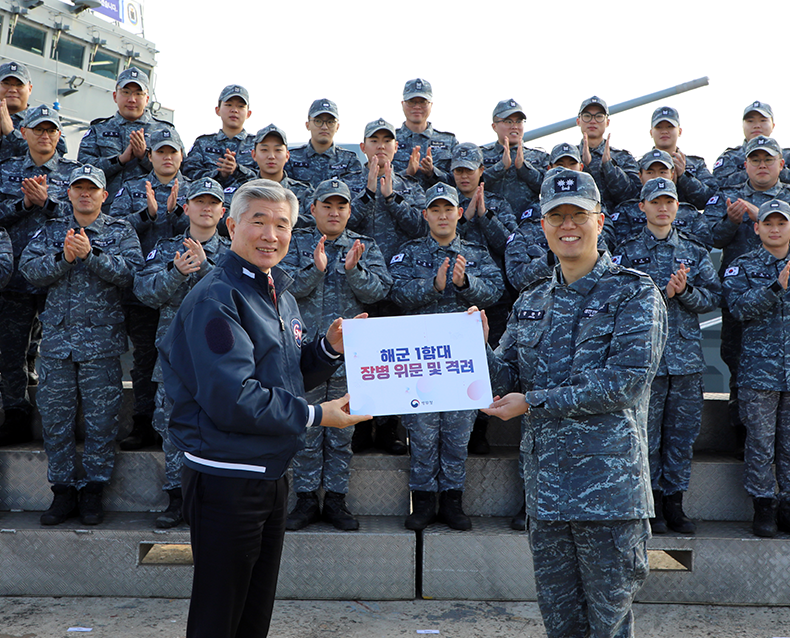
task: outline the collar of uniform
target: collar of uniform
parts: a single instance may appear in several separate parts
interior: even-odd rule
[[[429,232],[425,237],[430,247],[432,253],[438,250],[442,250],[451,251],[460,254],[461,252],[461,240],[457,232],[451,243],[445,246],[440,245],[436,239]]]
[[[759,261],[765,265],[770,266],[778,263],[785,264],[790,254],[783,259],[778,259],[767,250],[761,244],[757,253]]]
[[[45,167],[51,171],[57,170],[60,157],[60,155],[56,150],[52,157],[41,166]],[[39,168],[33,160],[29,150],[28,150],[22,162],[22,169],[32,169]]]
[[[222,256],[218,264],[230,272],[238,279],[245,281],[252,281],[264,291],[268,291],[268,276],[256,266],[247,261],[231,250],[227,250]],[[278,295],[288,289],[294,280],[276,265],[271,270],[272,275]]]
[[[652,248],[661,243],[667,243],[674,246],[678,246],[679,240],[677,230],[673,227],[670,232],[664,240],[658,239],[646,226],[642,228],[642,233],[645,239],[645,243],[648,248]]]
[[[100,212],[97,218],[90,224],[84,227],[86,232],[91,231],[100,235],[104,230],[109,219],[105,214]],[[69,219],[70,228],[74,228],[76,232],[81,228],[73,214],[70,220]]]
[[[582,295],[586,296],[596,285],[606,270],[614,267],[608,252],[599,250],[599,256],[592,270],[582,277],[571,284],[566,284],[562,275],[561,264],[557,264],[554,271],[551,284],[552,289],[561,285],[572,289]]]
[[[149,181],[154,189],[158,186],[168,186],[172,187],[174,180],[178,178],[179,186],[179,193],[182,194],[186,193],[188,188],[187,181],[179,170],[176,175],[166,184],[162,184],[156,176],[155,171],[152,170],[142,181],[144,186],[145,181]]]
[[[400,128],[396,130],[396,137],[408,139],[414,137],[421,136],[430,139],[434,134],[434,130],[431,122],[428,122],[425,130],[419,133],[413,131],[404,123]]]
[[[495,149],[497,154],[501,155],[505,147],[497,140],[494,144],[493,148]],[[512,154],[517,150],[517,146],[513,145],[510,145],[509,149]],[[523,141],[522,144],[523,147]],[[526,151],[526,146],[525,149]]]
[[[762,191],[758,191],[752,187],[748,178],[744,184],[743,190],[748,194],[752,194],[761,193],[768,195],[774,196],[780,193],[783,188],[783,185],[780,179],[778,179],[775,185],[769,189]]]
[[[348,228],[346,227],[340,235],[333,240],[326,239],[326,244],[348,248],[353,244],[348,234]],[[313,238],[317,241],[324,235],[315,226],[313,229]]]
[[[241,141],[245,140],[249,134],[246,129],[242,129],[241,133],[237,134],[233,138],[229,138],[221,128],[215,136],[215,141],[220,142],[231,139]]]
[[[133,121],[129,121],[122,116],[118,110],[114,115],[112,119],[119,125],[131,125],[140,124],[144,125],[149,123],[152,117],[149,111],[146,109],[141,116],[137,119]]]
[[[219,233],[215,231],[214,235],[205,242],[201,244],[204,250],[207,255],[216,253],[218,249],[219,243]],[[184,233],[183,238],[192,238],[189,232],[189,228]],[[180,244],[182,242],[177,242]]]
[[[24,121],[27,113],[28,109],[24,109],[26,110],[21,111],[10,116],[14,124],[14,128],[19,128]]]
[[[334,160],[337,153],[337,146],[333,143],[327,150],[320,154],[331,157]],[[306,156],[311,157],[315,156],[319,154],[313,146],[311,141],[308,141],[306,148]]]

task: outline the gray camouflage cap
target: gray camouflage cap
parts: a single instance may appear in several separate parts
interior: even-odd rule
[[[122,88],[131,83],[137,83],[147,94],[149,91],[149,78],[147,74],[137,67],[130,67],[124,70],[118,75],[116,84],[118,88]]]
[[[403,92],[403,100],[406,101],[413,98],[422,97],[428,101],[432,101],[433,94],[431,85],[428,81],[421,78],[416,78],[408,81],[405,84]]]
[[[28,69],[24,64],[12,61],[0,65],[0,81],[9,77],[13,77],[26,84],[32,84],[31,76]]]
[[[224,102],[233,97],[239,97],[244,100],[245,104],[249,105],[249,94],[246,88],[239,85],[227,85],[221,92],[219,98],[219,102]]]
[[[499,102],[493,110],[493,119],[504,119],[515,113],[521,113],[526,120],[526,115],[524,109],[519,103],[512,99],[506,99]]]
[[[165,146],[169,146],[177,150],[183,151],[183,144],[178,134],[175,130],[165,129],[159,129],[150,134],[150,138],[149,147],[153,152]]]
[[[271,134],[279,136],[281,139],[283,144],[287,146],[287,140],[285,132],[274,124],[272,123],[261,129],[255,134],[254,142],[256,145],[264,140],[267,136]]]
[[[764,221],[770,214],[777,213],[783,215],[790,222],[790,204],[784,201],[775,199],[765,202],[760,206],[758,214],[758,222]]]
[[[391,133],[393,137],[396,137],[396,130],[393,125],[382,118],[380,118],[366,124],[364,131],[364,138],[368,138],[378,131],[381,130],[385,130]]]
[[[476,144],[470,143],[463,143],[455,146],[452,151],[452,158],[450,167],[451,171],[457,168],[466,168],[474,171],[480,168],[483,163],[483,155],[481,150]]]
[[[776,139],[760,135],[748,141],[745,150],[745,156],[747,157],[752,153],[758,150],[762,150],[775,157],[782,157],[782,150]]]
[[[224,202],[224,192],[222,186],[216,181],[210,178],[205,177],[192,181],[189,187],[186,199],[191,200],[201,195],[207,194],[213,196],[221,202]]]
[[[651,120],[651,127],[655,127],[659,122],[666,121],[675,127],[679,127],[679,115],[676,109],[667,106],[663,106],[658,108],[653,112]]]
[[[45,105],[41,105],[37,107],[27,109],[23,125],[26,128],[33,128],[43,122],[50,122],[54,124],[58,130],[62,130],[59,115],[55,110]]]
[[[757,112],[764,116],[770,118],[772,121],[774,118],[773,112],[771,106],[764,102],[756,101],[751,104],[745,107],[743,114],[743,119],[745,119],[748,114],[752,112]]]
[[[665,151],[654,149],[647,152],[639,161],[640,170],[647,170],[653,163],[660,163],[670,170],[674,168],[674,162],[671,156]]]
[[[425,194],[426,198],[426,209],[434,202],[441,199],[445,200],[457,207],[459,204],[458,194],[455,188],[444,183],[439,182],[427,190]]]
[[[330,196],[340,196],[350,203],[351,201],[351,195],[350,190],[344,182],[338,179],[331,179],[320,182],[313,194],[313,202],[318,201],[325,202]]]
[[[579,115],[581,115],[589,106],[594,105],[598,105],[602,107],[604,111],[607,116],[609,115],[609,111],[607,103],[602,99],[596,96],[593,96],[583,101],[579,109]]]
[[[555,145],[552,150],[550,156],[549,164],[554,164],[563,157],[569,157],[575,160],[576,162],[581,163],[581,157],[577,146],[565,143],[560,143],[562,144]]]
[[[336,104],[331,100],[325,98],[321,98],[314,101],[311,105],[308,114],[308,119],[313,118],[324,113],[333,115],[335,118],[339,119],[338,109]]]
[[[679,199],[674,181],[663,178],[656,178],[650,180],[643,185],[641,192],[641,201],[650,201],[662,195],[665,195],[677,200]]]
[[[565,204],[572,204],[586,211],[591,211],[600,206],[601,196],[592,176],[586,173],[558,167],[549,170],[541,186],[540,201],[541,211],[544,216],[556,207]]]
[[[70,173],[69,186],[80,180],[86,180],[90,181],[101,188],[106,190],[106,178],[104,173],[102,170],[91,165],[86,164],[75,169]]]

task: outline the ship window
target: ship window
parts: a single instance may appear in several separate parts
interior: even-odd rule
[[[90,64],[89,71],[108,78],[115,80],[119,72],[120,59],[103,51],[97,50]]]
[[[58,42],[56,49],[53,53],[52,58],[57,60],[62,63],[82,69],[84,56],[85,46],[71,40],[61,37]]]
[[[13,30],[9,34],[9,42],[12,46],[35,53],[39,55],[44,55],[46,37],[46,31],[34,27],[20,21]]]

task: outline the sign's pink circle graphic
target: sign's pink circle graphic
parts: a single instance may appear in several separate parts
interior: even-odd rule
[[[467,387],[467,393],[470,399],[476,401],[482,398],[484,394],[485,390],[485,383],[481,380],[476,380]]]

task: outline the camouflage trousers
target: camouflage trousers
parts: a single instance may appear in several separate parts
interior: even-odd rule
[[[162,438],[162,445],[165,457],[165,482],[163,486],[164,491],[181,487],[181,474],[183,462],[183,452],[174,445],[169,437],[169,422],[173,407],[173,403],[166,394],[163,383],[158,383],[155,397],[155,408],[153,418],[153,426]]]
[[[465,465],[468,454],[467,448],[476,413],[474,410],[402,415],[402,423],[409,433],[410,449],[410,470],[409,487],[411,491],[427,491],[432,492],[464,489],[466,473]]]
[[[292,462],[293,472],[293,487],[296,492],[306,492],[317,491],[322,485],[324,490],[347,494],[350,472],[350,462],[352,457],[351,442],[354,431],[354,426],[341,429],[314,425],[306,430],[305,447],[296,454]],[[329,381],[306,393],[307,400],[311,405],[340,397],[347,393],[345,377],[332,377]]]
[[[133,383],[134,403],[133,414],[152,416],[155,408],[156,383],[152,381],[152,377],[158,354],[155,344],[157,330],[159,319],[159,310],[142,305],[124,304],[126,330],[133,347],[133,367],[130,373]]]
[[[783,500],[790,500],[790,392],[758,390],[741,387],[739,397],[740,414],[747,431],[744,453],[744,488],[750,496],[760,498],[774,498],[776,494],[776,486],[778,482],[779,498]],[[776,463],[776,480],[772,471],[772,462]]]
[[[4,409],[16,408],[28,411],[32,410],[32,406],[26,395],[28,383],[27,361],[32,334],[37,323],[37,316],[43,309],[46,296],[23,293],[5,292],[0,295],[0,373],[2,380],[0,387]]]
[[[647,520],[554,522],[529,518],[529,535],[534,567],[538,601],[548,638],[629,638],[634,636],[632,605],[635,595],[645,581],[649,571],[646,545],[650,534]]]
[[[44,446],[48,457],[48,480],[53,484],[75,485],[79,489],[89,482],[110,482],[115,458],[115,441],[118,431],[118,416],[122,399],[122,373],[119,357],[100,358],[77,363],[71,360],[42,357],[37,401],[37,405],[42,419]],[[83,478],[77,479],[75,426],[78,398],[81,402],[85,425],[85,437],[82,464],[86,474]]]
[[[742,344],[742,325],[732,315],[727,308],[723,307],[721,312],[722,316],[720,353],[722,360],[727,366],[730,373],[729,384],[730,397],[728,403],[728,414],[731,426],[742,426],[740,414],[737,376]]]
[[[648,434],[649,459],[652,489],[668,494],[687,491],[689,486],[693,445],[700,431],[703,402],[702,374],[697,373],[688,375],[671,375],[655,377],[651,387],[647,426]]]

